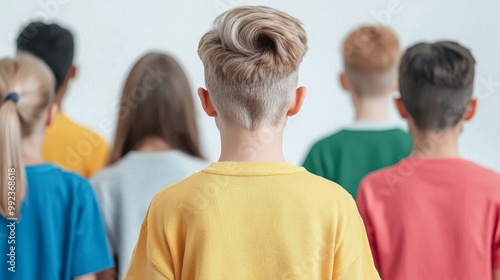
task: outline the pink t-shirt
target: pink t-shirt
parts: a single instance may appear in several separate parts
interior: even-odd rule
[[[408,280],[436,279],[443,280],[473,280],[492,279],[492,269],[500,269],[500,174],[465,160],[456,158],[442,159],[427,159],[409,158],[401,161],[396,165],[368,175],[362,180],[357,197],[357,201],[360,213],[364,220],[376,266],[383,280],[401,279]]]

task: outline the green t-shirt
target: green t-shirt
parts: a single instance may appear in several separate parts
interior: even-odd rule
[[[398,128],[390,129],[367,129],[359,130],[343,129],[332,135],[317,142],[311,149],[305,160],[303,166],[310,172],[323,177],[339,184],[343,187],[355,198],[361,179],[370,172],[393,165],[403,158],[408,156],[411,151],[413,143],[409,134]]]

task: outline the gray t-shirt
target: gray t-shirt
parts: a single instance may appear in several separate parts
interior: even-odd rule
[[[118,257],[119,279],[124,276],[127,269],[140,232],[142,222],[149,206],[151,200],[158,191],[165,187],[182,180],[207,166],[208,162],[188,155],[179,151],[151,152],[137,152],[133,151],[128,153],[116,163],[98,172],[91,180],[96,192],[99,201],[106,226],[109,241],[112,253]]]

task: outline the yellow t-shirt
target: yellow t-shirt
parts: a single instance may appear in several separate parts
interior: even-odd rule
[[[76,123],[62,113],[57,115],[52,125],[47,129],[44,143],[42,151],[42,156],[45,161],[52,162],[58,165],[62,168],[76,172],[88,179],[94,173],[102,168],[106,162],[108,154],[108,147],[104,139],[98,134]]]
[[[352,197],[339,185],[307,172],[304,168],[288,163],[250,163],[218,162],[182,181],[160,191],[153,199],[142,225],[140,235],[125,280],[146,279],[150,280],[163,279],[310,279],[379,279],[371,254],[364,226]]]

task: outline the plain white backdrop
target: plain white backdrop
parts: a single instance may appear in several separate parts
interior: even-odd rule
[[[387,0],[365,1],[360,0],[312,1],[195,0],[189,1],[157,0],[38,0],[3,0],[0,6],[0,56],[11,56],[15,54],[15,39],[20,29],[32,20],[39,19],[49,22],[56,22],[70,28],[76,36],[76,63],[79,68],[78,77],[71,85],[63,107],[65,112],[74,119],[101,132],[108,141],[112,141],[117,112],[117,103],[126,75],[135,61],[146,52],[153,50],[166,52],[175,56],[184,67],[189,77],[194,93],[196,88],[204,85],[202,64],[197,55],[197,45],[200,38],[210,27],[217,14],[231,7],[241,5],[266,5],[283,10],[298,18],[304,23],[309,39],[309,49],[300,69],[300,84],[308,87],[308,94],[303,108],[299,115],[290,119],[286,129],[284,146],[286,159],[300,165],[312,142],[353,121],[353,114],[348,95],[342,92],[337,81],[341,68],[340,44],[349,31],[363,23],[382,23],[390,26],[397,32],[404,48],[419,41],[455,40],[471,48],[477,62],[475,92],[480,101],[477,117],[465,126],[460,146],[463,156],[500,172],[500,67],[500,37],[495,32],[500,24],[500,1],[494,0],[469,1],[465,0],[418,1],[400,0]],[[198,109],[204,152],[210,160],[217,160],[220,149],[218,132],[212,119],[202,114],[201,108],[198,103]],[[392,108],[391,115],[394,120],[403,124]]]

